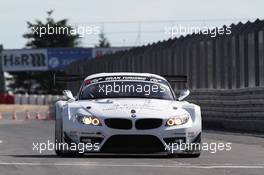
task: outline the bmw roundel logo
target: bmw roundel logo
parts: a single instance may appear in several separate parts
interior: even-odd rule
[[[131,117],[134,118],[136,117],[136,114],[131,114]]]
[[[137,110],[132,109],[131,112],[131,117],[134,118],[136,117],[136,113],[135,115],[136,111]]]

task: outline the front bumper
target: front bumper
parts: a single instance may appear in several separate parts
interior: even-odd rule
[[[193,152],[191,153],[199,152],[199,149],[183,149],[175,148],[176,145],[189,143],[200,143],[201,139],[201,129],[199,125],[195,125],[192,123],[188,123],[182,126],[168,127],[165,126],[165,122],[163,122],[161,126],[157,128],[153,129],[138,130],[134,127],[128,130],[122,129],[115,129],[107,127],[103,122],[103,126],[89,126],[77,123],[73,124],[65,124],[64,131],[64,139],[68,144],[73,142],[77,144],[82,143],[97,144],[98,149],[91,149],[84,151],[87,152],[118,153],[138,153],[142,154],[163,152],[169,154],[183,154]]]

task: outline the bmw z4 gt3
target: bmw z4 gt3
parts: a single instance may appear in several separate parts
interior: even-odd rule
[[[137,153],[141,154],[164,153],[170,155],[188,155],[192,157],[197,157],[200,155],[201,129],[201,114],[200,107],[196,105],[182,100],[189,94],[188,90],[183,91],[177,98],[169,82],[164,78],[158,75],[146,73],[100,73],[86,77],[83,81],[77,96],[73,97],[72,93],[66,89],[63,93],[68,99],[56,102],[55,140],[57,145],[55,150],[58,155],[63,155],[80,151],[82,148],[82,153]]]

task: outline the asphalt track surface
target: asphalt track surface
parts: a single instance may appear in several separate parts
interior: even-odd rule
[[[236,175],[264,175],[264,138],[260,136],[257,137],[252,135],[236,134],[208,131],[203,132],[203,142],[213,143],[214,142],[232,142],[232,151],[219,151],[213,154],[209,151],[203,151],[200,158],[168,158],[163,156],[143,155],[130,155],[116,156],[118,155],[82,156],[73,158],[71,157],[57,157],[53,151],[46,151],[40,154],[39,152],[33,149],[33,142],[45,142],[54,140],[54,121],[34,120],[27,121],[19,120],[14,121],[7,119],[0,119],[0,175],[41,175],[54,174],[58,175],[77,174],[88,174],[95,175],[99,174],[116,175],[120,174],[125,175],[136,174],[153,175],[157,174],[206,175],[225,175],[229,174]]]

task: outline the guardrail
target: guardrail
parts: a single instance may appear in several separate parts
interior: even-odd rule
[[[264,87],[260,87],[256,88],[248,88],[232,90],[212,90],[205,89],[193,90],[187,100],[191,102],[195,103],[201,106],[204,127],[213,129],[232,130],[252,132],[264,132]]]

